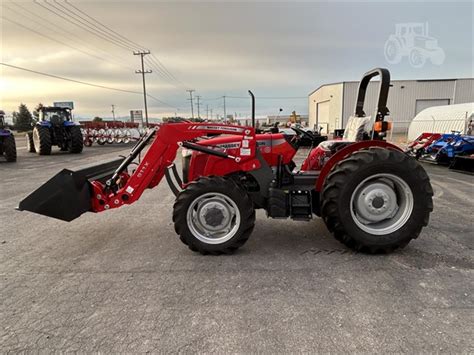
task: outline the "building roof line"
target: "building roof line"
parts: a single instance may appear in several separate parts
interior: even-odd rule
[[[442,79],[401,79],[393,80],[389,81],[392,83],[399,82],[410,82],[408,81],[417,82],[437,82],[448,81],[469,80],[474,80],[474,78],[444,78],[446,79],[440,78]],[[308,98],[310,96],[320,89],[326,86],[330,86],[335,85],[350,83],[358,83],[361,81],[338,81],[340,82],[335,82],[323,84],[308,94]],[[370,81],[375,83],[380,82],[377,80],[373,81]]]

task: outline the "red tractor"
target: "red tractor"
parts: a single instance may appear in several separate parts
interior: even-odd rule
[[[355,114],[350,120],[343,140],[334,141],[334,147],[325,142],[325,148],[332,152],[322,165],[305,162],[306,170],[297,170],[293,161],[303,135],[312,134],[296,128],[296,136],[279,133],[256,134],[254,128],[210,123],[183,123],[163,124],[151,131],[138,142],[127,157],[77,171],[63,170],[21,202],[19,208],[71,222],[85,212],[101,212],[134,203],[146,189],[156,187],[164,176],[176,196],[173,213],[174,228],[181,239],[191,250],[206,254],[231,253],[243,245],[251,235],[255,222],[255,209],[264,209],[269,217],[309,221],[315,215],[322,217],[328,228],[338,240],[353,249],[371,253],[388,252],[406,245],[420,234],[422,227],[427,225],[432,207],[432,190],[428,176],[418,162],[384,139],[389,126],[384,117],[389,114],[386,104],[390,82],[390,73],[385,69],[375,69],[365,74],[360,84]],[[374,76],[381,76],[378,106],[374,118],[366,117],[363,108],[368,83]],[[182,148],[182,177],[180,177],[174,163],[179,148]],[[135,168],[130,171],[129,167],[150,142],[147,152]],[[318,155],[321,148],[316,146],[311,153]]]

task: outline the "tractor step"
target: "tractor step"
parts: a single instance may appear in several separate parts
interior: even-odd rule
[[[99,181],[103,182],[111,176],[123,161],[123,157],[109,162],[84,168],[76,171],[65,169],[57,174],[24,199],[20,203],[17,209],[21,211],[28,211],[62,220],[69,222],[77,218],[84,213],[91,210],[91,190],[89,181]]]
[[[292,219],[304,220],[308,220],[312,218],[312,200],[311,191],[307,190],[294,190],[290,192],[290,215]]]

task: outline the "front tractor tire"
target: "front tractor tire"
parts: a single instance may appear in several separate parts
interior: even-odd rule
[[[423,227],[428,224],[430,213],[433,209],[432,196],[433,192],[428,176],[425,171],[416,160],[397,150],[378,148],[374,148],[358,151],[338,163],[327,177],[322,192],[321,206],[322,216],[328,228],[338,240],[354,250],[369,253],[387,253],[399,248],[403,248],[413,239],[417,238]]]
[[[17,158],[16,144],[15,141],[14,136],[11,134],[3,138],[3,151],[7,162],[16,162]]]
[[[33,141],[35,150],[37,154],[42,155],[51,155],[52,144],[50,132],[49,128],[41,126],[35,126],[33,130]]]
[[[179,194],[174,205],[173,218],[176,233],[180,236],[181,241],[194,251],[204,254],[230,254],[243,245],[248,239],[254,227],[255,221],[255,212],[252,201],[243,187],[232,179],[220,177],[204,177],[189,184],[187,188]]]
[[[26,139],[26,147],[28,152],[30,153],[34,153],[36,152],[33,139],[33,134],[32,132],[28,132],[25,137]]]
[[[79,126],[71,126],[69,129],[69,135],[68,150],[70,153],[77,154],[82,152],[83,150],[84,142],[82,132]]]

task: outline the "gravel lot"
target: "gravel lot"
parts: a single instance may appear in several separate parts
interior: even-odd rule
[[[145,192],[142,198],[133,205],[99,214],[88,213],[70,224],[14,209],[20,200],[64,167],[74,168],[125,154],[129,148],[120,145],[86,148],[81,156],[58,153],[44,157],[25,152],[23,139],[18,137],[19,159],[15,164],[0,163],[1,204],[0,267],[0,352],[32,351],[171,352],[350,352],[474,353],[473,311],[474,305],[473,177],[426,164],[435,192],[435,207],[429,226],[404,250],[386,256],[369,256],[352,252],[332,238],[321,219],[304,222],[267,219],[263,212],[258,212],[256,228],[248,243],[233,256],[202,256],[187,249],[175,234],[171,220],[174,197],[164,181],[156,188]]]

